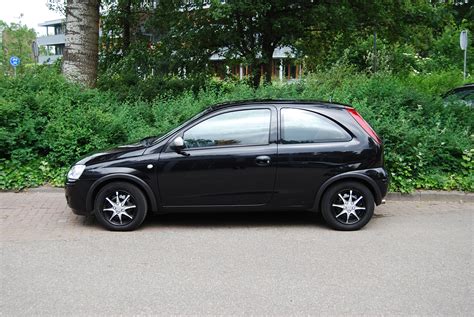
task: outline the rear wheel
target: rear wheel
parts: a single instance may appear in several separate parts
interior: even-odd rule
[[[137,187],[129,183],[123,182],[115,182],[105,185],[99,192],[96,197],[95,204],[95,215],[97,219],[103,226],[109,230],[120,231],[128,231],[133,230],[139,227],[145,218],[147,213],[147,201],[142,191]]]
[[[323,216],[328,225],[335,229],[348,231],[351,230],[357,230],[363,227],[369,222],[373,215],[375,205],[372,192],[365,186],[357,182],[345,182],[343,183],[339,183],[329,188],[326,192],[323,197],[321,208]]]

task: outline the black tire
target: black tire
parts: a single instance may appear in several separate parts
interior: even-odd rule
[[[129,231],[134,230],[140,226],[146,217],[148,207],[146,198],[142,191],[136,186],[126,182],[114,182],[106,185],[99,191],[96,197],[94,205],[94,212],[98,222],[108,230],[117,231]]]
[[[323,217],[328,225],[334,229],[346,231],[358,230],[365,226],[372,218],[375,206],[373,194],[367,187],[359,182],[346,182],[338,183],[330,187],[324,194],[321,204],[321,209]]]

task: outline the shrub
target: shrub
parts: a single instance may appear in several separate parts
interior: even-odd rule
[[[39,185],[47,182],[60,185],[65,173],[71,164],[88,153],[119,144],[136,141],[144,137],[164,133],[212,104],[228,101],[258,98],[330,100],[352,104],[372,125],[384,140],[386,165],[391,177],[391,190],[408,192],[416,188],[474,190],[473,169],[474,151],[472,129],[474,118],[471,108],[453,105],[445,108],[438,94],[460,83],[453,73],[425,75],[413,75],[402,78],[386,73],[379,73],[373,76],[356,72],[350,66],[338,65],[327,71],[307,76],[304,81],[292,84],[281,84],[277,83],[254,90],[245,84],[233,81],[209,82],[198,90],[186,89],[180,94],[164,89],[159,96],[150,101],[134,97],[134,93],[125,97],[109,91],[86,90],[65,82],[54,68],[40,67],[15,78],[0,78],[0,189],[15,189]]]

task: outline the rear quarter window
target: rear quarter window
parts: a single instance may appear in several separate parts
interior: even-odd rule
[[[283,108],[281,111],[281,143],[286,144],[319,143],[324,142],[342,142],[352,140],[351,135],[335,122],[323,116],[308,110],[289,108]]]

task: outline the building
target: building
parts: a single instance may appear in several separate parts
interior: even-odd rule
[[[46,27],[46,35],[39,37],[36,39],[38,46],[45,49],[40,49],[40,53],[38,61],[41,64],[47,63],[48,64],[52,63],[62,56],[64,51],[65,43],[65,19],[57,19],[40,23],[39,26]]]
[[[302,71],[302,65],[296,59],[291,47],[286,46],[282,47],[278,47],[274,50],[272,58],[272,80],[289,81],[301,79]],[[249,75],[251,72],[250,66],[244,64],[234,65],[229,65],[224,56],[217,54],[213,54],[210,59],[214,74],[218,77],[223,78],[227,75],[235,76],[241,80]],[[260,70],[263,77],[263,69]]]

